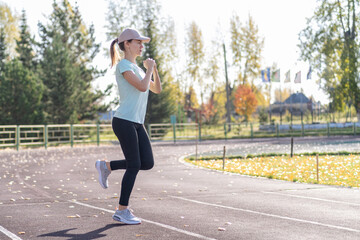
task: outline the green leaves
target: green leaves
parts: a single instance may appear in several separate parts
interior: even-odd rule
[[[68,0],[63,0],[59,3],[53,2],[53,11],[49,17],[49,21],[45,24],[39,23],[39,30],[41,39],[40,43],[36,43],[28,29],[25,11],[21,14],[20,35],[12,38],[16,43],[16,54],[11,53],[11,44],[7,39],[9,35],[9,27],[16,23],[16,18],[12,16],[6,6],[0,5],[0,27],[1,31],[0,38],[0,111],[1,117],[0,124],[16,124],[75,123],[87,119],[91,120],[96,119],[98,112],[107,110],[108,106],[99,102],[108,93],[108,89],[104,92],[93,90],[91,84],[94,79],[103,75],[105,71],[99,70],[92,66],[92,62],[99,50],[99,44],[95,42],[94,26],[87,27],[83,22],[78,7],[72,7]],[[20,32],[13,27],[13,34]],[[5,23],[6,28],[1,28]]]
[[[7,53],[11,58],[16,57],[16,53],[15,49],[16,45],[16,40],[19,39],[18,17],[17,14],[12,12],[8,5],[4,4],[5,3],[0,3],[0,28],[4,29],[5,37],[5,42],[7,46]]]
[[[261,60],[261,57],[264,45],[264,39],[259,36],[259,32],[258,27],[255,23],[254,19],[249,15],[249,18],[245,25],[241,24],[239,16],[234,15],[230,21],[231,39],[232,39],[231,46],[233,54],[233,62],[237,69],[238,81],[243,84],[248,83],[253,83],[253,82],[259,74],[261,66],[260,64]]]
[[[4,76],[1,82],[0,89],[0,93],[1,97],[0,102],[0,113],[2,117],[0,121],[0,124],[34,124],[43,122],[43,116],[41,104],[41,99],[43,92],[43,86],[41,81],[40,81],[35,73],[28,69],[18,60],[14,59],[5,65]]]
[[[41,78],[46,86],[46,90],[44,96],[44,102],[46,103],[47,121],[51,123],[75,123],[87,119],[95,119],[98,111],[106,111],[109,106],[98,103],[106,94],[99,91],[94,91],[91,86],[91,82],[97,77],[103,75],[105,71],[100,71],[92,66],[92,61],[99,51],[99,44],[95,42],[94,31],[93,25],[87,28],[83,22],[79,11],[77,7],[73,8],[67,0],[63,0],[60,5],[54,2],[53,7],[53,12],[49,18],[49,23],[39,25],[42,42],[40,44],[42,58],[40,62],[42,71]]]
[[[147,0],[142,7],[143,11],[141,16],[144,23],[144,27],[143,31],[144,35],[150,37],[151,41],[147,44],[145,44],[145,50],[143,56],[139,61],[139,66],[142,66],[142,62],[147,58],[152,58],[156,60],[160,78],[162,85],[162,92],[159,94],[155,94],[151,92],[149,94],[146,117],[145,119],[146,123],[157,123],[168,122],[171,114],[175,112],[176,101],[174,97],[175,93],[174,85],[171,73],[167,68],[163,59],[164,50],[162,49],[161,42],[163,38],[160,28],[161,20],[153,16],[158,16],[160,9],[155,0]]]
[[[350,104],[352,102],[355,106],[357,112],[360,113],[360,108],[359,87],[360,80],[358,74],[358,68],[359,40],[356,36],[359,10],[357,10],[359,6],[359,2],[354,0],[346,0],[339,1],[331,0],[321,1],[313,15],[308,21],[308,26],[299,34],[301,57],[304,61],[309,61],[313,68],[317,70],[320,79],[326,80],[321,87],[329,94],[332,101],[331,106],[333,110],[343,110],[346,104]]]
[[[204,100],[203,98],[205,90],[204,75],[205,52],[204,45],[204,41],[202,35],[202,31],[194,21],[192,21],[189,26],[187,30],[186,48],[187,56],[187,69],[190,78],[190,82],[189,86],[193,85],[193,82],[198,83],[199,88],[200,92],[201,108],[202,112],[204,109]],[[190,94],[190,86],[189,88],[189,96]],[[201,122],[201,118],[197,120]],[[191,104],[195,104],[192,101]]]
[[[10,61],[7,57],[6,47],[10,47],[5,40],[5,33],[3,29],[1,29],[0,44],[0,55],[1,59],[0,68],[0,76],[1,80],[0,85],[0,116],[1,114],[0,124],[34,124],[43,123],[44,118],[43,114],[41,101],[44,89],[42,82],[39,80],[34,59],[33,42],[28,31],[25,13],[23,11],[20,28],[21,30],[20,37],[16,42],[16,49],[18,57],[13,57]]]
[[[27,68],[28,69],[35,68],[32,70],[35,70],[36,66],[35,59],[34,61],[35,55],[35,53],[33,47],[35,40],[30,35],[27,24],[27,20],[25,10],[23,10],[21,18],[20,31],[20,36],[19,40],[16,41],[17,45],[16,46],[16,52],[18,53],[18,57],[21,62],[22,62],[23,66]]]

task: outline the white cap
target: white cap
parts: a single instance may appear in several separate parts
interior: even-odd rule
[[[140,40],[147,43],[150,41],[150,38],[148,37],[141,36],[138,31],[137,31],[133,29],[125,29],[120,35],[118,38],[118,43],[120,43],[129,40],[133,39],[138,40]]]

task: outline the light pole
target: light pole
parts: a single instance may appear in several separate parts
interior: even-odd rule
[[[226,50],[224,42],[223,44],[224,58],[225,70],[226,88],[226,100],[227,98],[226,105],[226,117],[228,125],[228,131],[231,131],[231,127],[230,122],[231,122],[230,113],[230,103],[229,98],[230,92],[228,80],[227,65],[226,54]]]

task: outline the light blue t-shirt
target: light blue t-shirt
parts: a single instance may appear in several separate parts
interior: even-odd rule
[[[141,92],[133,86],[123,77],[123,73],[127,71],[131,71],[141,80],[143,80],[145,76],[145,72],[139,67],[135,64],[131,62],[126,59],[122,59],[116,66],[116,79],[120,98],[119,103],[120,105],[115,112],[114,117],[115,117],[142,124],[144,123],[149,91],[149,87],[145,92]]]

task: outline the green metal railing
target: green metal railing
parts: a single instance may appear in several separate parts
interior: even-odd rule
[[[347,135],[355,135],[360,134],[360,123],[352,123],[336,124],[332,123],[318,124],[304,124],[282,125],[278,124],[268,125],[263,125],[255,122],[253,123],[229,123],[213,125],[183,124],[150,124],[148,130],[151,140],[160,141],[165,141],[192,140],[198,139],[199,140],[224,139],[249,138],[284,137],[324,136]]]
[[[175,143],[178,141],[191,140],[229,139],[242,138],[279,137],[327,136],[342,135],[355,135],[360,134],[360,122],[355,123],[350,123],[338,124],[332,123],[316,124],[278,125],[280,124],[269,125],[265,125],[258,123],[230,123],[211,125],[193,123],[161,124],[150,124],[146,127],[151,141],[171,141]],[[113,132],[111,124],[59,124],[57,125],[0,125],[0,148],[13,148],[17,149],[29,147],[45,147],[63,145],[69,145],[72,147],[79,144],[92,144],[96,143],[98,146],[102,143],[117,142],[117,139]]]
[[[194,123],[186,124],[182,123],[176,124],[172,124],[168,123],[170,124],[149,124],[148,127],[148,132],[149,136],[152,141],[172,141],[176,142],[178,140],[183,140],[196,139],[199,135],[199,129],[198,124]]]
[[[0,148],[15,148],[18,150],[22,147],[28,147],[35,146],[39,147],[44,146],[46,149],[48,146],[69,145],[72,147],[76,144],[84,144],[95,143],[99,145],[104,142],[116,141],[117,139],[113,132],[111,125],[107,124],[59,124],[57,125],[6,125],[0,126]]]

